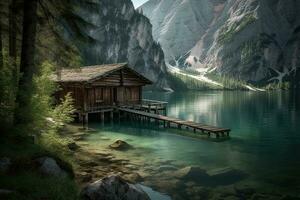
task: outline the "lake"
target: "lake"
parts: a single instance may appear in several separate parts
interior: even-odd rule
[[[206,139],[197,139],[176,134],[175,130],[147,126],[135,123],[106,124],[103,128],[98,122],[90,125],[99,131],[85,138],[93,148],[102,148],[117,139],[125,140],[136,149],[124,152],[117,152],[117,154],[155,168],[161,166],[157,160],[172,160],[176,166],[199,166],[207,171],[222,168],[231,168],[240,170],[247,174],[247,178],[241,181],[271,193],[275,191],[279,193],[285,193],[297,195],[300,188],[300,95],[292,92],[285,91],[263,92],[235,91],[213,91],[195,92],[176,92],[172,93],[148,92],[143,93],[144,98],[165,101],[169,102],[167,109],[167,116],[179,118],[232,129],[229,140],[218,142]],[[111,140],[103,140],[104,136]]]

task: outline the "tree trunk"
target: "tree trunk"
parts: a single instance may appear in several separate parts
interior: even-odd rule
[[[0,21],[0,70],[4,69],[3,68],[3,51],[2,36],[2,25]]]
[[[19,84],[16,102],[17,104],[17,108],[15,114],[15,124],[26,124],[32,122],[31,114],[30,109],[30,104],[32,92],[32,79],[35,72],[35,65],[34,61],[35,55],[35,41],[36,37],[37,17],[37,0],[25,0],[24,5],[23,28],[22,40],[21,59],[20,68],[21,76],[19,82]]]
[[[10,5],[9,6],[9,55],[13,61],[14,63],[13,62],[14,66],[16,63],[17,53],[16,40],[17,30],[16,14],[17,16],[16,9],[16,0],[12,0]]]

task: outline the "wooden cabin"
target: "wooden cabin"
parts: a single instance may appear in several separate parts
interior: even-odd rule
[[[138,104],[142,99],[142,87],[148,84],[153,84],[150,80],[132,69],[125,63],[121,63],[119,64],[110,64],[91,66],[82,67],[78,69],[63,69],[61,72],[60,77],[56,76],[55,81],[59,83],[62,89],[56,94],[57,100],[63,97],[70,92],[75,102],[74,103],[77,113],[83,114],[97,111],[108,107],[132,104]]]

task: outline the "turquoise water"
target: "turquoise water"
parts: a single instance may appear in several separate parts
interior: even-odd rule
[[[232,128],[230,140],[218,142],[202,139],[197,139],[176,135],[172,129],[152,128],[130,123],[125,123],[101,126],[97,124],[90,125],[100,131],[98,133],[90,135],[87,139],[92,147],[106,146],[116,139],[122,139],[134,146],[134,150],[118,153],[122,156],[133,158],[137,162],[155,165],[157,160],[173,160],[178,164],[184,166],[197,165],[207,170],[229,167],[241,170],[249,175],[247,180],[271,191],[274,190],[297,194],[300,188],[300,96],[291,92],[257,92],[235,91],[211,91],[205,92],[165,93],[154,93],[148,92],[144,93],[144,98],[168,101],[168,116],[224,127]],[[104,141],[103,138],[110,138]]]

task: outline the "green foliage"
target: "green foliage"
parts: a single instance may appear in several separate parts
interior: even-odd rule
[[[51,177],[46,178],[41,176],[37,173],[31,172],[26,172],[24,171],[17,174],[1,176],[0,183],[0,187],[14,190],[18,191],[16,193],[10,194],[4,199],[11,200],[16,200],[41,199],[62,200],[74,200],[78,199],[78,189],[75,183],[72,179],[67,178]]]
[[[177,77],[174,75],[170,73],[168,73],[167,76],[167,78],[170,82],[172,86],[172,88],[174,88],[176,90],[186,90],[187,88],[186,84],[178,77]]]
[[[59,100],[61,101],[61,104],[58,105],[53,109],[52,114],[53,120],[54,118],[56,122],[61,123],[69,123],[73,121],[73,114],[75,111],[74,104],[74,100],[69,92],[64,98],[64,99]]]
[[[290,87],[290,82],[274,83],[276,82],[272,83],[271,83],[265,86],[264,89],[267,90],[280,90],[278,89],[283,90],[288,90],[292,87]]]
[[[251,13],[250,13],[246,15],[239,21],[231,24],[227,23],[221,29],[217,40],[219,44],[223,44],[231,41],[234,35],[241,31],[248,25],[252,23],[256,20],[255,16]]]
[[[73,105],[73,101],[69,93],[65,98],[61,100],[61,104],[53,107],[54,101],[53,94],[59,89],[58,85],[51,80],[50,78],[54,71],[54,67],[50,63],[46,62],[41,65],[40,73],[34,76],[33,79],[32,97],[31,99],[30,106],[25,110],[22,111],[25,113],[21,114],[25,117],[28,117],[32,119],[32,123],[28,124],[25,124],[25,130],[30,133],[34,132],[35,133],[46,132],[51,129],[57,129],[61,124],[71,122],[72,118],[72,114],[74,111]]]
[[[12,63],[9,58],[7,54],[9,54],[4,49],[3,65],[1,70],[0,68],[0,117],[2,121],[0,126],[0,130],[5,130],[9,128],[12,125],[13,121],[14,104],[15,96],[15,84],[16,86],[15,80],[16,80],[15,76],[17,76],[12,72],[14,71]]]
[[[207,73],[207,77],[217,82],[221,83],[224,87],[224,89],[231,90],[246,90],[245,85],[250,85],[247,82],[230,77],[223,75],[222,76],[212,73],[208,74]]]

